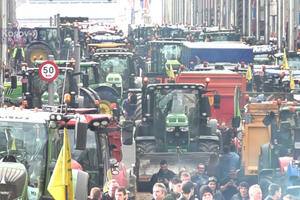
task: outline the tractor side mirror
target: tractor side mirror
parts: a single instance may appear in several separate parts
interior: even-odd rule
[[[216,109],[220,109],[220,101],[221,103],[220,99],[221,101],[221,96],[219,94],[215,94],[214,97],[214,108]]]
[[[200,105],[200,112],[201,116],[210,117],[211,115],[210,105],[209,100],[207,96],[203,96],[205,97],[202,97]]]
[[[238,116],[234,116],[232,119],[232,126],[233,128],[237,128],[240,127],[240,117]]]
[[[75,149],[78,150],[84,150],[86,149],[87,137],[87,133],[88,127],[87,123],[80,122],[78,119],[75,126]]]
[[[15,76],[11,76],[11,87],[12,89],[16,89],[17,87],[17,76],[13,75]]]
[[[87,74],[84,74],[83,77],[83,87],[86,88],[89,86],[89,78]]]

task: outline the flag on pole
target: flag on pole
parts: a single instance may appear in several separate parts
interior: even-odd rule
[[[252,79],[252,70],[249,64],[246,74],[246,78],[249,83]]]
[[[287,58],[286,51],[284,48],[283,61],[283,68],[284,70],[288,70],[289,68]]]
[[[69,140],[68,133],[66,128],[64,128],[64,142],[62,147],[58,158],[52,175],[47,189],[52,196],[55,200],[73,200],[74,198],[73,186],[72,177],[71,156],[71,153]]]
[[[292,70],[290,68],[289,72],[290,82],[290,89],[293,90],[295,89],[295,82],[294,82]]]
[[[235,87],[234,98],[234,114],[235,118],[237,116],[241,118],[241,115],[239,103],[239,91],[238,87]]]

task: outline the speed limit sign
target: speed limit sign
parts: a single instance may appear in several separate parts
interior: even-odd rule
[[[50,61],[45,61],[47,62],[43,62],[39,67],[39,75],[44,81],[51,82],[56,79],[59,73],[59,71],[58,67],[54,62]]]

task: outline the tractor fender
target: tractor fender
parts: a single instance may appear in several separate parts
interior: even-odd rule
[[[121,95],[116,89],[109,85],[105,84],[100,84],[92,89],[99,95],[101,101],[102,100],[106,100],[112,103],[118,103],[118,99],[120,99]]]
[[[95,106],[98,110],[98,108],[99,107],[94,104],[95,100],[99,100],[97,99],[96,99],[95,95],[90,90],[86,88],[80,88],[80,94],[84,97],[83,104],[84,105],[80,105],[80,107],[89,108],[95,108]]]

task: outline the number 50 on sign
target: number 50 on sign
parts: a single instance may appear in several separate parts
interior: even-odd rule
[[[56,79],[59,73],[59,71],[58,67],[54,62],[50,61],[46,61],[41,64],[39,68],[39,75],[44,81],[51,82]]]

